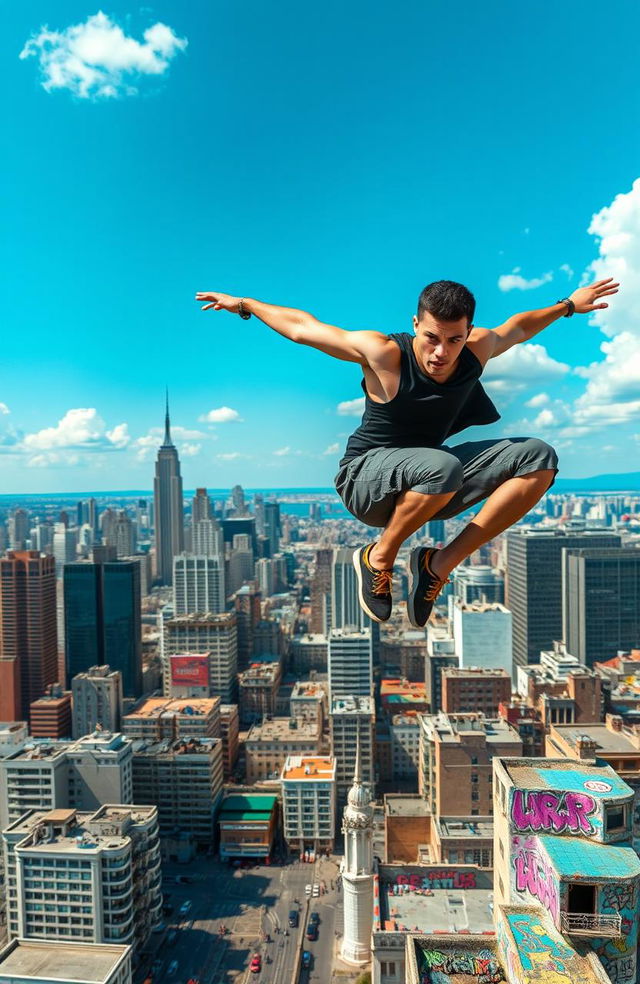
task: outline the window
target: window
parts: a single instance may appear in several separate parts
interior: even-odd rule
[[[626,829],[626,808],[622,805],[617,805],[607,809],[605,812],[606,830],[608,832]]]

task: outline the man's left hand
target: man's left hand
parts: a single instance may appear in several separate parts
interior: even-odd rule
[[[609,307],[606,302],[601,302],[601,298],[616,294],[620,285],[611,277],[595,282],[588,286],[579,288],[569,295],[571,300],[575,304],[575,313],[588,313]]]

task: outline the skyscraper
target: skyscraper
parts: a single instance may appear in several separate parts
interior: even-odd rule
[[[359,630],[349,629],[333,629],[329,635],[328,660],[329,690],[329,699],[345,695],[372,696],[373,687],[372,678],[372,637],[370,629]]]
[[[280,505],[276,502],[266,502],[264,505],[264,531],[269,540],[270,550],[270,556],[272,557],[279,552],[281,527],[280,516]]]
[[[82,562],[66,565],[64,572],[65,661],[68,680],[94,666],[110,665],[111,669],[121,671],[124,696],[140,696],[142,689],[140,566],[137,562],[116,561],[99,564]]]
[[[225,584],[223,559],[217,556],[202,556],[183,553],[174,558],[173,585],[174,615],[182,615],[192,613],[208,613],[219,614],[225,611]]]
[[[561,566],[562,550],[566,548],[615,547],[620,546],[620,538],[617,534],[594,531],[566,532],[562,530],[535,530],[517,527],[507,534],[507,567],[506,604],[513,616],[513,651],[514,667],[537,662],[541,651],[552,649],[554,640],[562,639],[562,573]]]
[[[5,558],[0,559],[0,707],[4,720],[28,720],[30,703],[43,695],[48,685],[57,681],[57,639],[55,561],[53,557],[33,551],[10,551]]]
[[[154,500],[156,571],[159,584],[171,585],[173,567],[173,557],[184,550],[183,488],[178,453],[171,439],[168,397],[167,393],[164,441],[158,452],[154,482]]]
[[[357,578],[352,559],[353,549],[349,548],[335,548],[334,553],[332,567],[331,600],[331,626],[335,629],[353,628],[352,629],[370,628],[371,621],[363,611],[359,603]]]
[[[563,552],[563,610],[564,638],[568,650],[583,664],[592,667],[595,661],[603,661],[613,657],[620,650],[628,650],[637,646],[640,639],[640,549],[619,547],[607,549],[571,549]]]
[[[192,500],[192,522],[194,525],[197,521],[204,520],[212,519],[211,503],[206,488],[197,488],[196,493]]]

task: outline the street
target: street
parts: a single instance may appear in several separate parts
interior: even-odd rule
[[[197,977],[201,984],[267,984],[289,984],[300,952],[304,948],[313,954],[311,969],[301,971],[299,980],[306,982],[326,980],[331,971],[336,929],[342,931],[341,894],[330,886],[337,876],[336,861],[323,859],[311,864],[298,861],[283,865],[257,865],[249,869],[237,869],[209,858],[199,858],[188,865],[163,865],[163,892],[174,907],[173,913],[165,918],[166,930],[161,934],[153,934],[151,941],[154,952],[139,969],[135,981],[142,981],[155,959],[161,962],[153,981],[165,981],[169,984],[186,984],[190,977]],[[318,941],[312,942],[304,938],[309,914],[315,910],[320,916]],[[326,893],[311,899],[305,894],[305,885],[315,882],[326,886]],[[261,955],[262,967],[260,974],[250,974],[249,965],[254,953]],[[288,928],[288,916],[291,909],[299,910],[298,928]],[[190,911],[181,917],[178,910],[187,899],[192,903]],[[176,874],[193,879],[190,884],[175,884]],[[172,944],[166,939],[172,929],[178,929],[177,936]],[[175,960],[178,967],[169,975],[169,968]]]

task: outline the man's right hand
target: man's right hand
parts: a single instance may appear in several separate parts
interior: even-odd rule
[[[216,291],[214,292],[197,292],[195,298],[197,302],[207,302],[203,305],[202,310],[207,310],[211,309],[218,310],[224,310],[237,314],[239,311],[239,305],[241,298],[236,297],[220,292]]]

